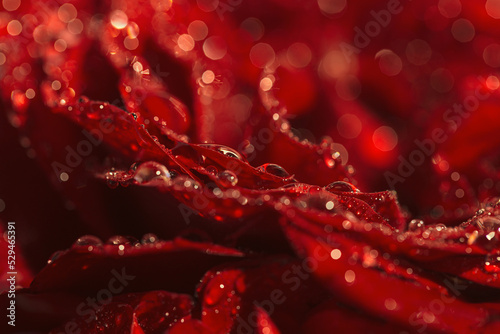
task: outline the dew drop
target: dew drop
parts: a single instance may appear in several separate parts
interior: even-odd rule
[[[331,183],[325,187],[325,190],[332,192],[342,192],[359,193],[360,191],[353,185],[347,182],[341,181],[336,181],[332,183]]]
[[[290,174],[282,167],[276,164],[268,163],[267,163],[257,167],[257,170],[271,174],[279,177],[286,178],[290,176]]]
[[[238,180],[238,179],[235,173],[231,171],[227,170],[223,171],[218,174],[218,177],[222,185],[226,186],[224,187],[234,186],[237,184]]]
[[[500,220],[494,217],[493,217],[487,216],[489,217],[483,217],[476,220],[476,224],[483,230],[486,232],[500,231]]]
[[[442,224],[437,224],[434,228],[438,231],[442,231],[446,229],[446,225]]]
[[[194,162],[200,165],[204,164],[206,159],[204,155],[200,154],[196,149],[189,145],[184,143],[178,143],[171,151],[175,158],[182,161],[187,161],[189,160]],[[206,147],[206,145],[205,145],[201,145],[199,146]]]
[[[205,168],[207,172],[213,175],[217,175],[218,174],[218,170],[215,166],[211,165]]]
[[[106,242],[107,245],[134,245],[138,243],[137,239],[136,239],[133,237],[129,237],[117,235],[109,238]]]
[[[352,270],[347,270],[344,275],[344,277],[347,283],[353,283],[355,280],[355,276],[356,276],[354,271]]]
[[[418,219],[412,219],[408,225],[408,230],[414,232],[418,230],[422,229],[425,227],[425,223],[422,220]]]
[[[168,181],[171,177],[169,172],[167,168],[163,165],[153,161],[149,161],[142,164],[136,169],[135,173],[134,178],[137,182],[141,184],[145,184],[150,182],[154,180],[161,180]]]
[[[156,235],[152,233],[147,233],[149,234],[145,234],[141,239],[141,244],[154,244],[158,242],[159,240],[159,239]]]
[[[77,239],[73,245],[76,246],[99,246],[103,245],[102,240],[95,236],[91,235],[85,235]]]
[[[223,145],[209,144],[200,144],[200,146],[214,150],[226,156],[240,160],[243,160],[242,156],[235,150],[229,147]]]

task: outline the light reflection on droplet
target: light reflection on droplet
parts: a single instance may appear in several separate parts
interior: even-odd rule
[[[55,90],[59,90],[61,87],[61,82],[57,80],[54,80],[51,85],[51,88]]]
[[[59,52],[64,52],[66,50],[67,46],[67,44],[65,40],[63,39],[59,39],[54,42],[54,49]]]
[[[354,271],[350,270],[347,270],[345,273],[344,277],[347,283],[353,283],[355,280],[355,275]]]
[[[69,3],[65,3],[59,7],[58,12],[57,14],[59,19],[63,22],[67,23],[72,21],[73,20],[77,17],[77,10],[74,5],[73,5]]]
[[[139,40],[136,38],[132,38],[128,36],[126,36],[123,43],[124,43],[125,48],[129,50],[136,50],[139,45]]]
[[[471,21],[467,20],[468,19],[460,18],[462,19],[458,19],[452,24],[451,31],[451,32],[454,38],[458,41],[464,43],[471,41],[474,38],[475,34],[475,30],[474,26]]]
[[[396,309],[397,307],[397,303],[394,299],[390,298],[387,298],[384,302],[384,306],[385,306],[387,310],[391,310],[391,311]]]
[[[208,28],[204,21],[199,20],[195,20],[189,24],[188,29],[187,27],[188,34],[192,36],[192,38],[196,41],[200,41],[206,38],[208,34]]]
[[[208,84],[212,83],[214,81],[215,77],[214,71],[208,70],[202,74],[202,79],[203,83]]]
[[[195,43],[191,35],[187,34],[184,34],[180,35],[177,41],[179,48],[183,50],[184,51],[190,51],[194,48],[195,44]]]
[[[425,311],[422,316],[423,320],[427,323],[433,323],[435,320],[435,315],[432,313],[428,311]]]
[[[137,38],[139,34],[140,30],[140,29],[137,23],[133,22],[129,22],[127,26],[127,35],[131,38]]]
[[[78,19],[76,19],[68,23],[68,28],[69,32],[76,35],[76,34],[80,34],[83,30],[84,27],[82,21]]]
[[[453,172],[451,175],[451,179],[456,182],[457,181],[460,179],[460,174],[457,172]]]
[[[216,36],[212,36],[208,38],[207,38],[203,44],[203,50],[206,56],[211,59],[213,60],[217,60],[221,59],[226,55],[227,51],[227,46],[225,41],[222,37]]]
[[[382,151],[389,151],[393,150],[396,146],[398,142],[398,137],[395,131],[391,127],[387,126],[382,126],[374,131],[372,139],[375,147]]]
[[[268,77],[264,78],[260,81],[260,88],[264,91],[269,91],[273,86],[273,81]]]
[[[462,9],[462,6],[460,0],[439,0],[438,5],[438,9],[441,14],[442,15],[447,18],[452,18],[457,17],[460,13]]]
[[[489,76],[486,81],[486,85],[488,89],[493,90],[495,90],[499,88],[500,86],[500,82],[497,76]]]
[[[403,65],[400,57],[392,51],[387,49],[380,50],[374,57],[379,60],[379,67],[382,73],[388,76],[394,76],[400,73],[402,69]]]
[[[114,10],[111,14],[110,20],[113,27],[117,29],[122,29],[126,27],[128,23],[128,17],[123,11],[119,10]]]
[[[362,124],[360,120],[356,115],[352,114],[344,114],[338,119],[337,124],[337,130],[341,136],[347,139],[353,139],[357,137],[361,133],[362,129]]]
[[[500,67],[500,45],[496,43],[492,43],[486,47],[485,48],[483,52],[483,58],[486,64],[490,66],[495,68]]]
[[[0,66],[3,65],[6,61],[6,57],[4,53],[0,52]]]
[[[485,6],[486,11],[488,15],[495,19],[500,19],[500,0],[487,0]]]
[[[406,50],[406,56],[409,62],[415,65],[423,65],[427,63],[430,59],[432,54],[432,49],[426,41],[420,39],[416,39],[407,44]]]
[[[243,21],[240,26],[241,28],[249,33],[254,41],[259,41],[257,40],[261,39],[264,34],[265,28],[263,24],[259,19],[252,17],[250,17]]]
[[[33,99],[35,96],[36,95],[34,90],[30,88],[28,89],[27,89],[25,94],[28,99]]]
[[[3,0],[2,3],[4,9],[8,11],[13,11],[19,8],[21,1],[19,0]]]
[[[445,172],[449,170],[449,164],[446,160],[442,160],[437,164],[439,169]]]
[[[15,20],[11,20],[7,25],[7,32],[12,36],[16,36],[20,34],[22,30],[22,25],[19,21]]]
[[[203,11],[206,12],[211,12],[215,10],[216,10],[219,5],[219,0],[197,0],[198,7]]]
[[[143,66],[141,62],[137,61],[132,65],[134,71],[138,73],[142,72],[143,70]]]
[[[69,180],[69,176],[66,172],[62,172],[59,176],[60,180],[63,182],[65,182]]]
[[[341,256],[342,255],[340,250],[338,249],[333,249],[330,254],[330,255],[334,260],[338,260]]]
[[[342,227],[347,230],[348,230],[352,227],[352,223],[348,220],[344,220],[342,223]]]
[[[293,43],[287,50],[287,59],[289,63],[293,66],[297,68],[302,68],[308,65],[312,58],[312,54],[310,48],[306,44],[302,43]]]
[[[265,43],[258,43],[251,48],[249,55],[251,61],[253,65],[259,68],[263,68],[267,65],[269,65],[273,63],[275,59],[275,53],[273,48],[269,44]]]
[[[170,9],[172,5],[172,0],[150,0],[151,5],[154,9],[155,11],[160,12],[164,12]]]
[[[337,50],[334,50],[327,53],[323,58],[321,62],[319,67],[320,73],[323,73],[332,78],[339,78],[344,76],[348,74],[350,68],[346,58],[342,52]]]

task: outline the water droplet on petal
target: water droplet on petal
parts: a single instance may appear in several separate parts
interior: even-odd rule
[[[243,160],[243,158],[240,154],[240,153],[233,149],[229,147],[223,145],[209,144],[200,144],[200,146],[207,148],[212,149],[222,154],[236,159]]]
[[[237,184],[238,180],[238,179],[235,173],[231,171],[227,170],[225,170],[218,174],[218,177],[222,185],[226,186],[224,187],[234,186]]]
[[[106,244],[111,245],[134,245],[138,243],[137,239],[136,239],[133,237],[129,237],[117,235],[109,238],[106,242]]]
[[[336,182],[331,183],[325,187],[325,189],[331,192],[344,192],[359,193],[360,191],[353,185],[347,182],[341,181],[334,181]]]
[[[85,235],[77,239],[73,245],[76,246],[100,246],[103,244],[102,240],[95,236],[91,235]]]
[[[500,231],[500,220],[495,217],[489,216],[485,216],[487,217],[482,217],[476,220],[476,224],[483,230],[486,232],[499,231]]]
[[[266,172],[273,175],[280,177],[285,178],[289,177],[290,175],[284,168],[276,164],[268,163],[267,163],[257,167],[257,171],[258,170],[262,172]]]
[[[425,223],[422,220],[418,219],[412,219],[408,225],[408,230],[414,232],[418,230],[422,229],[425,227]]]
[[[163,165],[153,161],[149,161],[142,164],[136,169],[135,173],[134,178],[138,183],[143,184],[148,183],[154,180],[160,180],[167,181],[171,179],[170,174],[167,168]]]
[[[141,240],[141,244],[153,244],[159,241],[159,239],[156,235],[152,233],[148,233],[143,236]]]
[[[446,229],[446,225],[442,224],[437,224],[434,228],[438,231],[442,231]]]
[[[218,174],[218,170],[215,166],[211,165],[205,168],[207,172],[213,175],[217,175]]]

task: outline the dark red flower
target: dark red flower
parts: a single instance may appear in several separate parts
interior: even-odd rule
[[[32,1],[4,0],[0,20],[0,157],[0,218],[4,237],[0,249],[8,258],[1,270],[2,304],[9,317],[1,323],[2,332],[59,333],[353,333],[497,333],[500,329],[500,181],[498,153],[500,43],[496,20],[500,18],[498,1],[378,1],[362,5],[341,0],[295,1],[166,0],[136,1]]]

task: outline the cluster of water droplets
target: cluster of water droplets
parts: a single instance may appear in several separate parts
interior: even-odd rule
[[[105,241],[94,235],[85,235],[79,238],[73,243],[71,248],[75,250],[84,250],[88,252],[102,251],[107,247],[116,247],[119,255],[123,255],[126,248],[139,248],[159,245],[162,241],[154,233],[147,233],[139,240],[134,237],[130,236],[115,235],[110,237]],[[67,251],[58,251],[51,255],[47,262],[49,264],[54,262]]]
[[[152,186],[170,185],[172,180],[177,174],[173,171],[171,171],[161,164],[153,161],[148,161],[146,162],[137,162],[131,165],[128,171],[117,171],[112,169],[104,174],[104,178],[107,184],[110,188],[116,188],[119,184],[125,187],[131,184],[136,184]]]

